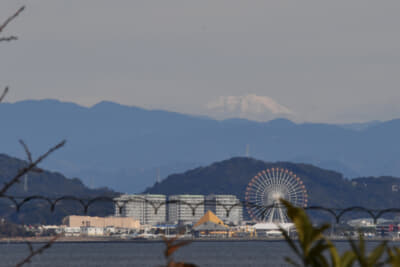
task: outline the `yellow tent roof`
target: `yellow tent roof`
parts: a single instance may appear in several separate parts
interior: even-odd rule
[[[221,225],[225,227],[229,227],[228,226],[224,224],[222,220],[217,217],[212,211],[208,210],[203,216],[194,226],[195,227],[196,227],[207,222],[212,222],[212,223]]]

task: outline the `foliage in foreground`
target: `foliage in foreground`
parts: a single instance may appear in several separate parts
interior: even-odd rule
[[[391,266],[400,266],[400,248],[390,248],[385,240],[369,253],[366,249],[366,243],[362,235],[358,235],[360,240],[356,241],[349,239],[351,249],[340,255],[334,244],[324,235],[324,231],[331,227],[327,224],[320,226],[314,226],[304,210],[304,209],[292,206],[289,202],[282,200],[287,210],[287,214],[294,224],[297,231],[298,240],[294,240],[283,228],[281,231],[290,247],[296,255],[296,259],[286,257],[285,260],[293,266],[329,266],[338,267],[359,266],[364,267],[390,265]]]
[[[166,248],[164,254],[165,258],[167,262],[165,267],[197,267],[196,265],[189,263],[179,262],[175,262],[172,258],[172,254],[182,247],[191,243],[191,241],[189,240],[178,241],[179,236],[178,234],[177,236],[169,239],[169,238],[164,237],[163,239],[166,246]]]

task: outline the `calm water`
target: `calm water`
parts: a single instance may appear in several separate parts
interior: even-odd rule
[[[162,265],[165,262],[163,257],[164,243],[123,243],[59,243],[55,244],[41,255],[36,256],[29,266],[94,266],[140,266],[144,267],[151,266],[153,267]],[[177,252],[174,259],[194,263],[200,266],[213,266],[217,267],[228,266],[234,267],[245,266],[288,266],[283,259],[286,256],[293,256],[286,243],[279,241],[253,241],[249,242],[195,242]],[[13,266],[28,254],[28,250],[26,244],[0,244],[0,266]],[[338,247],[342,250],[348,247],[346,243],[338,243]],[[370,248],[374,247],[377,243],[369,243]]]

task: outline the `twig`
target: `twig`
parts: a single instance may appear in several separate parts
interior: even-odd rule
[[[51,247],[54,242],[59,238],[58,234],[57,236],[54,236],[51,240],[41,247],[36,250],[34,250],[32,244],[29,242],[27,242],[28,248],[29,246],[30,253],[25,259],[19,262],[16,266],[16,267],[20,267],[24,265],[25,264],[30,263],[32,258],[37,255],[42,253],[46,250]]]
[[[7,42],[16,40],[19,38],[16,36],[9,36],[7,37],[2,37],[0,38],[0,42],[4,41]]]
[[[3,187],[0,191],[0,196],[3,196],[8,190],[11,186],[20,181],[20,178],[29,172],[35,169],[39,163],[43,161],[46,158],[52,153],[65,145],[66,141],[64,140],[51,148],[49,150],[34,161],[30,161],[28,166],[19,170],[15,177],[10,180],[9,182],[5,183]],[[28,155],[28,159],[31,158],[29,150],[27,150],[26,150]],[[24,150],[25,148],[27,149],[26,145],[25,144]]]
[[[7,26],[7,25],[17,17],[18,17],[21,12],[25,9],[25,6],[22,6],[11,16],[2,24],[0,26],[0,34]],[[13,41],[19,39],[17,38],[19,37],[11,35],[13,36],[1,37],[0,38],[0,42],[4,42],[2,41],[8,42]]]
[[[0,33],[6,28],[8,24],[18,16],[19,16],[19,15],[25,8],[25,6],[20,7],[12,16],[11,16],[2,24],[0,26]]]
[[[7,88],[6,86],[3,92],[0,96],[0,104],[2,102],[9,90],[9,89],[8,85]]]
[[[32,163],[32,157],[31,153],[29,149],[23,140],[19,140],[20,143],[23,147],[25,151],[25,152],[27,155],[29,162],[30,163]]]
[[[30,253],[33,253],[34,251],[33,247],[31,243],[32,242],[27,241],[26,243],[28,246]]]
[[[18,171],[17,175],[8,182],[4,184],[3,188],[0,191],[0,196],[4,196],[4,195],[12,185],[19,182],[21,177],[30,171],[36,169],[37,165],[52,153],[60,148],[65,145],[65,140],[61,142],[55,146],[51,148],[45,153],[38,158],[37,160],[33,161],[32,159],[32,155],[27,146],[21,139],[20,142],[23,147],[28,158],[29,164],[28,166]],[[28,240],[27,244],[29,249],[29,254],[26,258],[19,262],[16,266],[18,267],[22,266],[27,263],[30,263],[32,258],[37,255],[42,253],[46,250],[51,247],[54,242],[58,239],[58,236],[54,236],[51,240],[41,247],[36,250],[35,251],[32,245]],[[0,24],[0,33],[2,33],[9,23],[19,16],[19,15],[25,8],[25,6],[22,6],[11,16],[7,19],[4,23]],[[11,35],[12,36],[0,37],[0,42],[7,42],[19,39],[15,36]],[[5,87],[4,91],[0,94],[0,104],[8,92],[8,87]]]

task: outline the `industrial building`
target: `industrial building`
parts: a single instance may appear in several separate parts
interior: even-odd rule
[[[119,228],[136,229],[140,228],[140,224],[138,220],[134,220],[133,218],[125,217],[127,218],[121,217],[103,217],[81,216],[72,215],[64,218],[62,222],[64,226],[71,227],[95,227],[99,228],[114,227]]]
[[[115,216],[122,217],[130,217],[140,221],[144,225],[154,225],[167,222],[174,224],[182,223],[185,224],[192,224],[196,222],[209,210],[211,211],[226,224],[235,225],[239,225],[243,218],[243,208],[239,199],[234,195],[210,195],[205,197],[204,195],[191,195],[187,194],[177,195],[172,195],[168,197],[168,205],[166,204],[167,198],[165,195],[140,194],[136,195],[122,195],[114,199],[116,201],[115,208]]]
[[[207,195],[205,201],[205,211],[211,211],[226,224],[231,224],[238,225],[243,219],[243,208],[238,198],[234,195]]]
[[[192,224],[198,221],[204,214],[204,195],[173,195],[169,196],[168,215],[168,221],[172,223],[177,223],[182,222],[188,224]]]
[[[113,199],[116,201],[115,208],[115,216],[122,217],[131,217],[136,220],[140,220],[140,224],[149,225],[154,225],[160,223],[164,223],[166,220],[166,195],[143,194],[137,195],[121,195],[120,197]]]

